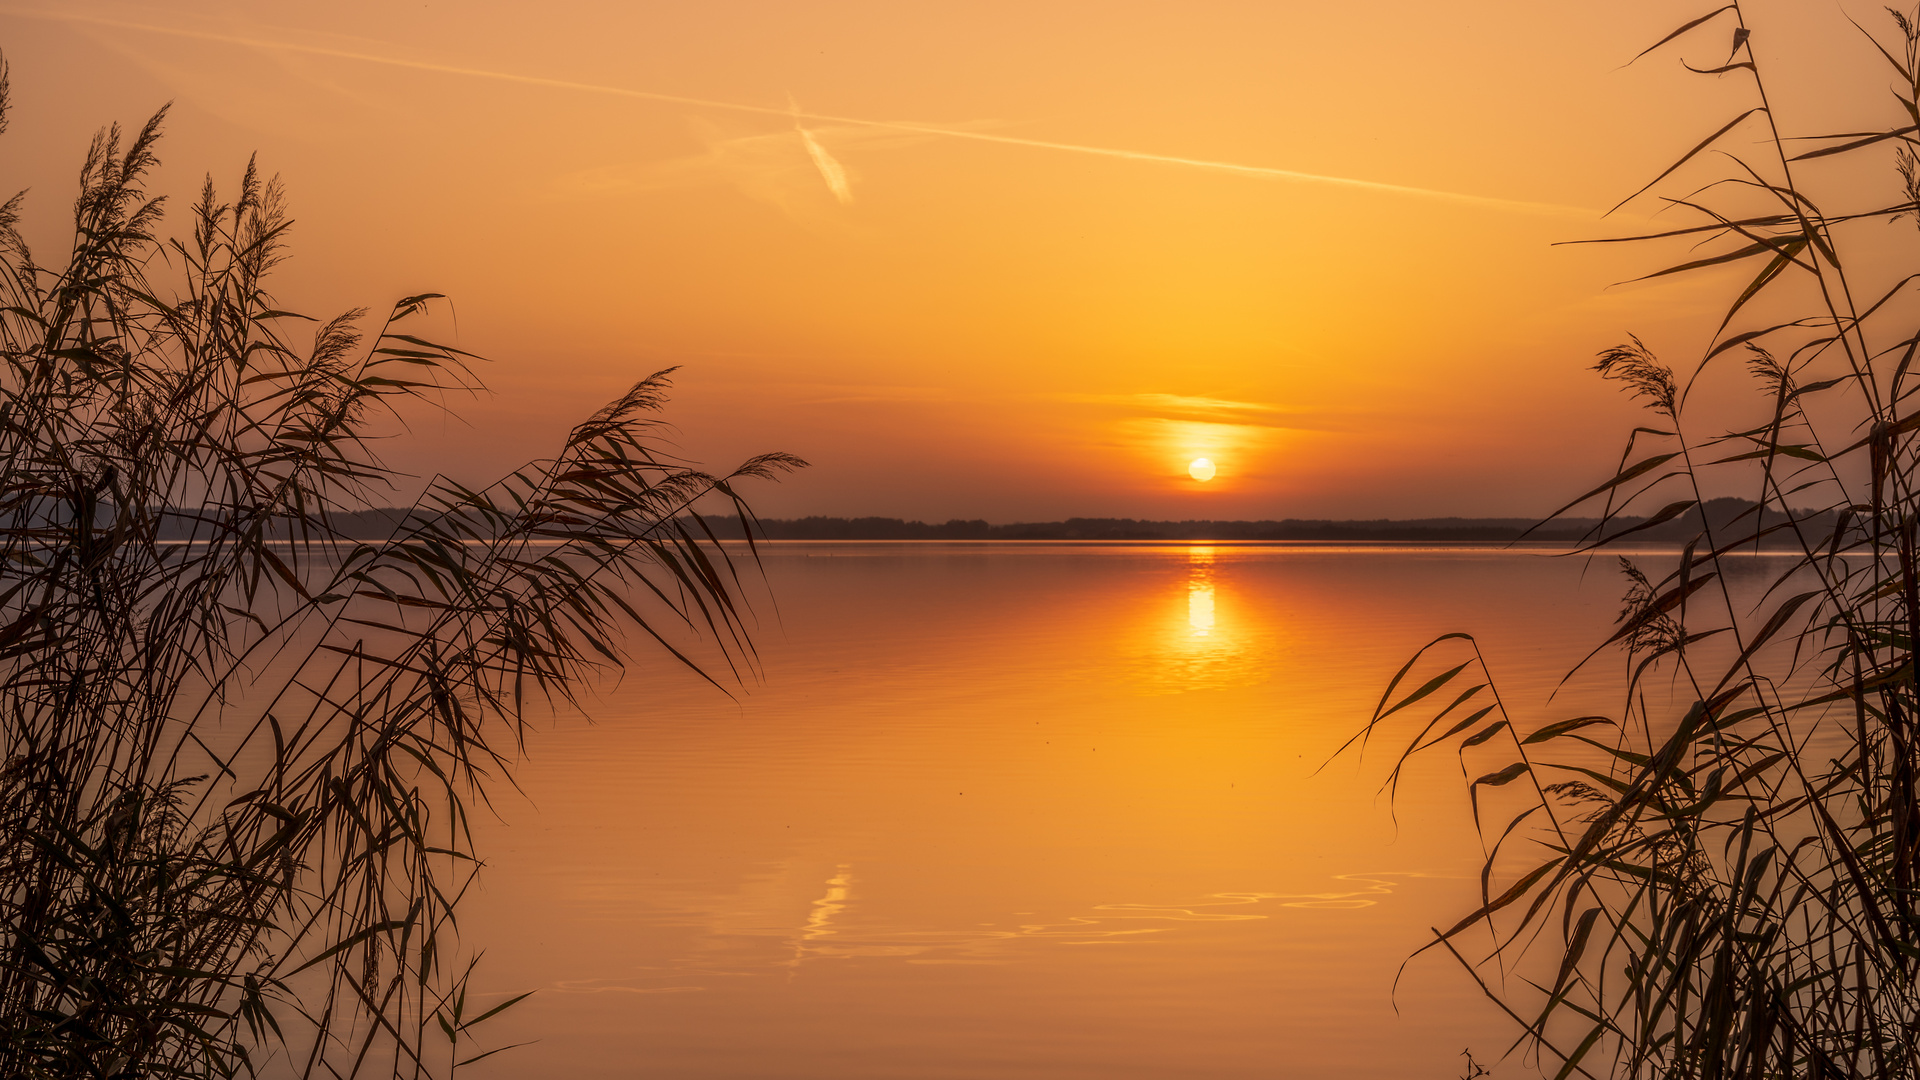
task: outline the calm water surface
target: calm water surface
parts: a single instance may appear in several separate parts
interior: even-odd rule
[[[591,725],[574,719],[543,733],[480,843],[491,864],[462,919],[468,941],[487,950],[478,978],[493,995],[536,989],[534,997],[491,1023],[494,1041],[539,1040],[474,1067],[475,1076],[759,1078],[844,1077],[1458,1077],[1463,1047],[1497,1058],[1513,1032],[1448,959],[1406,957],[1474,904],[1480,855],[1454,757],[1437,756],[1407,781],[1393,805],[1378,795],[1388,753],[1323,763],[1363,722],[1395,669],[1424,641],[1454,628],[1479,633],[1524,727],[1611,704],[1595,682],[1546,696],[1565,669],[1604,636],[1618,607],[1619,579],[1606,565],[1492,550],[788,543],[772,545],[764,561],[774,600],[756,602],[762,676],[732,698],[657,664],[603,690]],[[1535,1073],[1515,1060],[1500,1075]]]

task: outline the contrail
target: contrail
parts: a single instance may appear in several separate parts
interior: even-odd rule
[[[843,165],[828,152],[800,122],[803,114],[790,92],[788,97],[794,121],[794,128],[798,132],[813,163],[830,190],[843,205],[852,203],[853,199],[846,171]]]
[[[0,13],[41,20],[85,24],[276,51],[349,60],[378,65],[525,85],[726,111],[848,125],[972,141],[1033,148],[1355,189],[1511,212],[1560,216],[1596,217],[1597,212],[1586,208],[1483,196],[1275,168],[953,129],[938,126],[805,112],[415,60],[410,60],[323,46],[298,44],[126,21],[66,12],[0,8]],[[811,154],[815,145],[808,139]]]
[[[795,125],[814,164],[831,191],[842,204],[850,204],[853,200],[845,168],[838,160],[832,157],[807,129]]]

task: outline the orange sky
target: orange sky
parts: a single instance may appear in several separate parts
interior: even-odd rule
[[[1690,368],[1734,276],[1608,288],[1657,265],[1661,251],[1548,245],[1642,226],[1651,207],[1602,222],[1598,215],[1741,107],[1740,87],[1686,75],[1673,53],[1620,65],[1695,11],[1684,4],[1503,2],[1015,3],[440,3],[29,4],[0,7],[16,105],[0,183],[31,188],[28,235],[46,260],[62,247],[75,171],[92,130],[175,101],[156,189],[185,195],[207,170],[230,186],[251,150],[288,182],[297,223],[280,299],[315,315],[431,289],[454,297],[458,345],[487,356],[488,398],[456,403],[465,424],[426,414],[389,451],[393,463],[481,481],[552,447],[570,424],[650,370],[682,364],[673,415],[683,453],[717,468],[753,450],[787,449],[815,466],[757,499],[762,512],[1045,520],[1074,515],[1244,518],[1536,514],[1604,472],[1637,411],[1583,368],[1629,330]],[[1783,127],[1802,132],[1882,121],[1892,102],[1859,45],[1831,4],[1751,3],[1759,56],[1777,62]],[[1208,484],[1187,477],[1187,462],[1204,454],[1219,466]],[[1870,22],[1879,5],[1846,1],[1840,8]]]

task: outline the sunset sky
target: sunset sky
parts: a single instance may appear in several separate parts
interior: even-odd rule
[[[1498,2],[966,3],[437,2],[22,4],[0,8],[15,105],[0,184],[30,188],[27,235],[45,262],[65,248],[76,169],[93,130],[113,120],[132,127],[172,100],[157,189],[183,203],[207,171],[230,190],[251,152],[287,182],[297,226],[277,290],[285,306],[319,315],[432,289],[454,298],[441,330],[487,358],[488,396],[451,402],[461,421],[425,413],[387,451],[393,464],[481,482],[552,448],[568,427],[645,373],[679,364],[672,418],[680,452],[715,469],[756,450],[790,450],[814,467],[756,498],[762,513],[1049,520],[1073,515],[1244,518],[1535,514],[1604,474],[1637,410],[1586,370],[1593,354],[1631,332],[1690,369],[1740,269],[1672,283],[1613,284],[1662,265],[1656,249],[1550,245],[1648,227],[1653,203],[1600,215],[1741,108],[1741,87],[1686,74],[1677,61],[1725,62],[1702,47],[1625,62],[1707,5]],[[1880,121],[1894,106],[1875,67],[1830,62],[1862,46],[1840,11],[1873,20],[1878,4],[1754,3],[1757,54],[1779,59],[1779,120],[1793,134]],[[1203,455],[1218,471],[1203,484],[1187,468]],[[1794,77],[1826,60],[1822,82]]]

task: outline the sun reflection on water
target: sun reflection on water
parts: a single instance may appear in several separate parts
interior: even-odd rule
[[[1163,591],[1144,614],[1149,617],[1129,632],[1127,648],[1147,693],[1161,694],[1252,685],[1267,679],[1273,659],[1274,627],[1268,612],[1247,607],[1234,588],[1235,551],[1203,544],[1167,551],[1164,557],[1181,562],[1180,607],[1170,610],[1165,605],[1170,598]]]
[[[1213,550],[1210,546],[1189,548],[1188,617],[1193,637],[1209,637],[1215,625],[1215,600],[1213,578]]]

